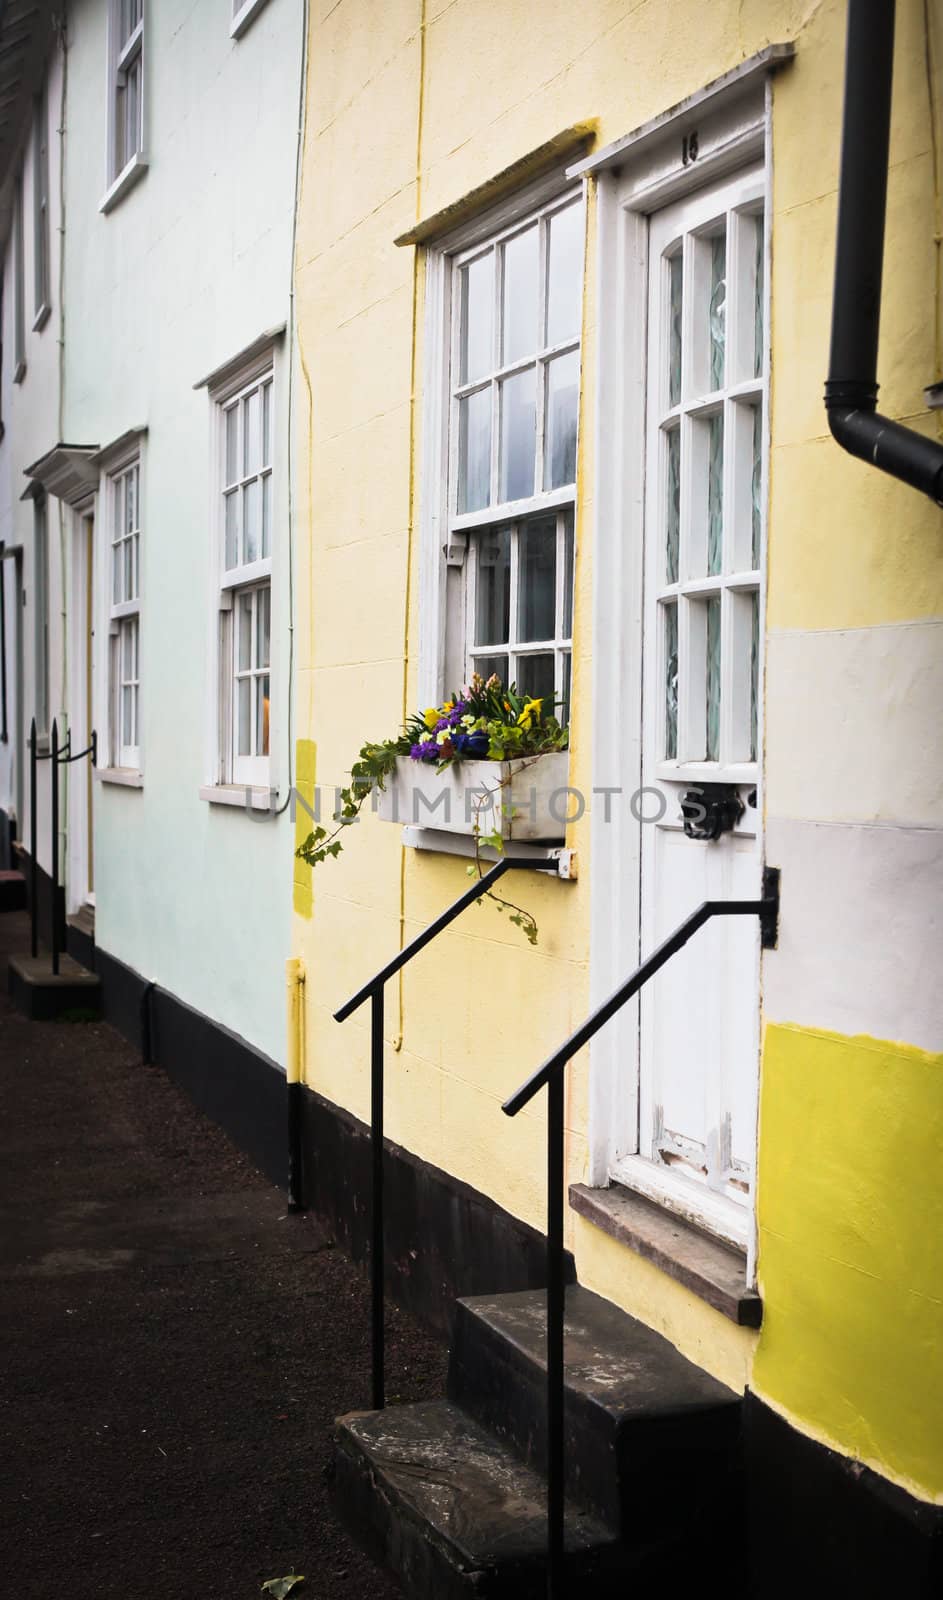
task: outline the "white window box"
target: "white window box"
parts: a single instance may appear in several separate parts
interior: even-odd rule
[[[473,835],[476,819],[483,835],[499,830],[504,839],[522,842],[555,844],[564,842],[567,820],[580,810],[578,798],[568,789],[568,752],[560,751],[501,763],[489,760],[462,761],[438,774],[434,765],[400,756],[395,773],[377,795],[377,813],[381,819],[403,825],[425,827],[452,834]]]

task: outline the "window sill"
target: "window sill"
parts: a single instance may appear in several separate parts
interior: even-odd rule
[[[125,787],[139,789],[143,788],[143,773],[137,769],[116,767],[94,768],[96,777],[100,782]]]
[[[44,302],[37,311],[32,326],[32,331],[39,332],[43,329],[48,321],[51,314],[51,306],[48,302]]]
[[[402,842],[404,846],[418,851],[438,853],[473,860],[476,854],[474,838],[470,835],[419,826],[404,826],[402,830]],[[573,882],[577,876],[577,853],[560,845],[537,845],[510,840],[505,842],[502,854],[505,860],[545,861],[547,873]],[[480,851],[481,860],[489,865],[502,858],[493,848],[482,845]]]
[[[129,161],[108,188],[99,205],[99,211],[104,214],[108,214],[145,174],[148,168],[148,161],[139,151]]]
[[[266,0],[246,0],[232,20],[230,31],[230,36],[234,39],[238,39],[243,35],[257,15],[264,7]]]
[[[703,1232],[686,1219],[617,1184],[601,1190],[577,1184],[569,1187],[569,1203],[573,1210],[666,1273],[735,1324],[756,1329],[762,1322],[762,1299],[746,1286],[746,1255]]]
[[[278,790],[266,786],[232,785],[202,785],[199,790],[200,799],[212,805],[228,806],[246,810],[269,812],[278,801]]]

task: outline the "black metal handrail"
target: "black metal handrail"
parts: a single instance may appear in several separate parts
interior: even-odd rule
[[[52,723],[49,750],[40,753],[37,748],[37,730],[35,716],[31,722],[29,745],[30,751],[30,886],[31,954],[34,959],[38,957],[38,914],[37,899],[38,877],[37,816],[37,763],[49,759],[52,763],[50,802],[51,832],[51,971],[54,976],[59,974],[60,954],[58,908],[59,882],[59,768],[90,755],[93,768],[97,765],[97,733],[92,729],[89,745],[81,751],[71,754],[71,729],[67,732],[65,744],[60,748],[57,718]]]
[[[489,892],[496,882],[510,869],[548,870],[546,858],[502,858],[472,885],[351,997],[334,1015],[334,1021],[344,1022],[367,1000],[371,1000],[371,1313],[372,1335],[372,1401],[374,1410],[385,1406],[384,1364],[384,1199],[383,1166],[384,1110],[384,985],[394,976],[470,905]]]
[[[548,1093],[547,1147],[547,1414],[548,1600],[562,1600],[565,1498],[564,1435],[564,1317],[565,1313],[564,1196],[564,1100],[565,1068],[570,1059],[713,917],[753,915],[759,917],[762,947],[773,948],[776,942],[779,906],[779,869],[764,868],[762,898],[758,900],[704,901],[570,1037],[503,1103],[502,1110],[513,1118],[546,1086]]]

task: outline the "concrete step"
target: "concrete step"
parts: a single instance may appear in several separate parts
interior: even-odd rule
[[[565,1423],[568,1492],[633,1546],[642,1538],[675,1545],[688,1543],[696,1528],[737,1521],[740,1397],[682,1356],[666,1339],[584,1288],[573,1286],[566,1291],[565,1348],[566,1372]],[[540,1473],[546,1471],[546,1297],[543,1290],[458,1300],[448,1378],[448,1398]]]
[[[335,1437],[335,1493],[340,1514],[360,1543],[381,1563],[397,1575],[408,1595],[424,1600],[545,1600],[546,1492],[544,1480],[489,1433],[447,1400],[351,1414],[338,1420]],[[593,1600],[623,1600],[627,1579],[642,1577],[646,1557],[629,1558],[599,1521],[570,1506],[566,1531],[567,1593],[592,1595]]]
[[[0,874],[0,912],[15,911],[23,909],[26,905],[26,884],[24,876],[21,872],[15,869],[1,869]]]
[[[50,954],[46,952],[36,957],[16,955],[10,958],[8,964],[8,985],[10,997],[18,1010],[32,1020],[41,1021],[72,1018],[76,1020],[99,1016],[101,1007],[101,979],[63,952],[60,956],[58,975],[52,973]]]

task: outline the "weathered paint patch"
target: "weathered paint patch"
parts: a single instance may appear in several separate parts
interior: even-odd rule
[[[940,1411],[943,1338],[943,1192],[939,1180],[943,1127],[942,1057],[901,1044],[770,1023],[766,1028],[762,1072],[758,1211],[760,1236],[759,1276],[765,1316],[754,1363],[752,1387],[802,1430],[875,1468],[925,1499],[943,1501],[943,1418]]]
[[[296,803],[295,829],[295,849],[303,842],[313,825],[305,805],[313,809],[316,778],[316,743],[309,739],[297,739],[295,747],[295,789],[305,804]],[[307,919],[311,919],[313,908],[312,868],[294,856],[293,865],[293,905],[295,913]]]

